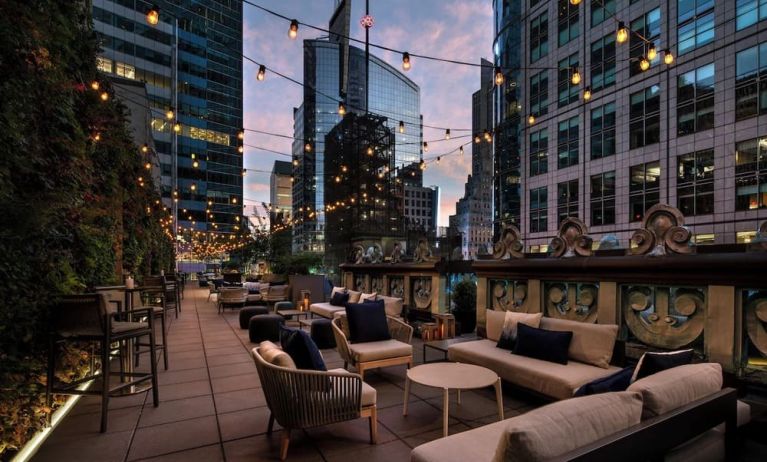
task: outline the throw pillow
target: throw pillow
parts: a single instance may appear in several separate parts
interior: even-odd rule
[[[634,368],[632,367],[627,367],[608,376],[597,379],[578,388],[573,395],[575,397],[584,396],[608,392],[615,392],[624,391],[629,387]]]
[[[538,328],[542,317],[542,313],[522,313],[507,311],[504,317],[503,328],[498,342],[496,346],[503,349],[513,350],[516,341],[518,324],[522,323],[532,327]]]
[[[372,292],[374,293],[362,293],[360,296],[359,303],[363,303],[367,301],[375,301],[377,296],[377,292]]]
[[[668,352],[648,352],[642,355],[636,367],[631,379],[631,383],[643,378],[661,371],[682,365],[686,365],[691,363],[693,358],[694,351],[691,349]]]
[[[388,340],[392,339],[389,332],[384,302],[380,301],[361,303],[348,303],[346,306],[346,314],[350,335],[348,340],[352,343],[361,343]]]
[[[328,303],[334,306],[344,306],[349,300],[349,292],[335,292]]]
[[[505,349],[506,350],[513,351],[516,343],[516,338],[511,336],[511,334],[506,332],[501,332],[501,336],[496,345],[497,348]]]
[[[322,371],[327,370],[320,352],[316,345],[307,332],[300,329],[287,328],[281,325],[280,330],[280,336],[282,349],[290,356],[298,369],[306,369]]]
[[[516,344],[512,353],[519,355],[561,364],[567,364],[568,360],[568,351],[573,333],[570,331],[551,331],[535,328],[522,323],[518,324]]]

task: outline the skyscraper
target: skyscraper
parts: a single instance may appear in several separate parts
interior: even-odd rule
[[[276,225],[284,223],[291,219],[292,215],[292,183],[291,179],[292,171],[292,167],[290,162],[275,160],[270,177],[270,230]]]
[[[379,58],[370,54],[368,76],[366,80],[366,58],[364,50],[348,45],[350,0],[340,0],[332,17],[329,28],[331,32],[329,39],[304,40],[304,95],[302,104],[294,111],[294,141],[292,151],[294,162],[293,211],[295,216],[293,231],[293,252],[311,251],[324,252],[325,215],[323,211],[325,189],[329,174],[324,170],[325,137],[340,120],[339,101],[343,102],[345,111],[386,117],[384,123],[395,136],[395,169],[421,160],[422,130],[420,111],[420,88],[400,72]]]
[[[230,233],[238,224],[236,217],[242,216],[243,192],[243,159],[239,151],[242,141],[238,136],[243,124],[242,61],[242,3],[211,0],[93,0],[94,27],[101,39],[102,53],[97,65],[103,73],[145,83],[152,114],[151,124],[156,150],[160,158],[163,202],[170,207],[177,196],[179,227]],[[153,6],[159,9],[159,22],[155,25],[147,24],[146,14]],[[180,123],[175,149],[173,140],[175,122]],[[173,171],[176,164],[178,173],[177,190],[173,184]],[[173,160],[177,149],[177,165]]]

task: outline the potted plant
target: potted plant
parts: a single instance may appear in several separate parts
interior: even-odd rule
[[[473,332],[476,326],[476,294],[477,290],[474,282],[468,280],[464,280],[456,284],[453,288],[453,307],[452,312],[461,328],[461,334]]]

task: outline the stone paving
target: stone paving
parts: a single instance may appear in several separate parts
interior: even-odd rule
[[[278,460],[279,430],[268,436],[266,431],[269,414],[256,369],[248,351],[255,345],[249,343],[247,331],[239,328],[236,310],[217,315],[215,303],[207,301],[208,290],[194,287],[189,283],[179,318],[172,320],[169,330],[169,370],[160,369],[159,379],[160,405],[155,409],[147,393],[110,400],[108,433],[99,434],[100,398],[93,396],[83,397],[44,443],[34,458],[35,462],[56,461],[111,461],[120,462],[140,460],[167,461],[255,461]],[[366,381],[378,390],[379,444],[369,445],[367,420],[363,419],[292,433],[288,459],[292,461],[342,461],[351,456],[364,458],[366,462],[383,461],[408,461],[412,447],[442,436],[442,391],[413,385],[408,417],[402,417],[405,367],[394,367],[366,372]],[[458,405],[452,396],[449,432],[453,434],[498,420],[493,389],[462,393],[462,405]],[[521,395],[519,391],[504,391],[505,417],[509,418],[541,404],[532,397]],[[322,350],[328,369],[342,367],[342,361],[335,350]],[[423,362],[421,342],[414,339],[415,363]]]

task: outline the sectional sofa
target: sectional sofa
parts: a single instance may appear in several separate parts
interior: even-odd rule
[[[361,299],[371,298],[384,301],[386,315],[400,318],[403,308],[403,300],[399,298],[380,295],[374,293],[370,294],[366,294],[358,291],[349,290],[343,287],[333,287],[331,294],[331,298],[336,292],[345,291],[349,293],[349,303],[359,303]],[[320,303],[314,303],[310,305],[310,312],[314,314],[332,320],[338,314],[345,313],[345,307],[333,305],[328,302],[322,302]]]

